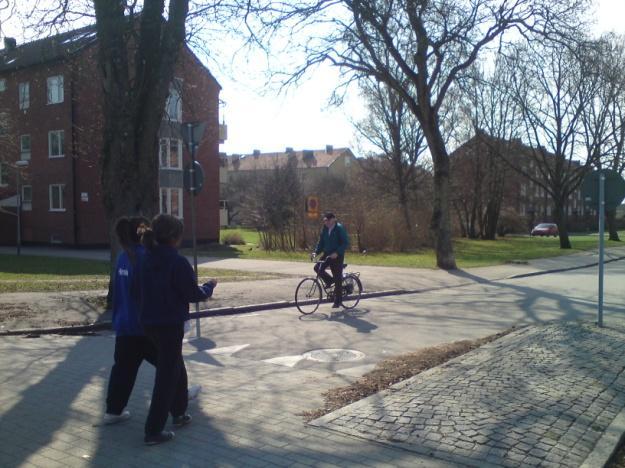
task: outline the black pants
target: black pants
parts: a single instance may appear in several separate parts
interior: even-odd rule
[[[341,304],[342,286],[342,279],[344,259],[343,254],[334,259],[327,257],[323,259],[323,263],[316,263],[314,269],[324,281],[326,284],[330,284],[333,280],[335,285],[334,294],[334,304]],[[329,267],[333,275],[331,277],[325,270]]]
[[[106,413],[119,415],[126,406],[133,388],[140,365],[145,360],[156,366],[157,352],[156,348],[150,339],[145,336],[117,336],[115,344],[114,361],[109,380],[106,403]]]
[[[187,374],[182,355],[182,344],[184,333],[184,324],[177,325],[157,326],[145,326],[146,334],[154,344],[157,351],[156,372],[151,404],[145,426],[145,435],[157,435],[164,429],[169,413],[174,417],[185,414],[188,404],[187,381]]]

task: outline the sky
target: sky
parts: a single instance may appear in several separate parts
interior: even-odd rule
[[[220,151],[230,154],[248,154],[257,149],[263,152],[284,151],[287,146],[297,150],[308,149],[321,149],[328,145],[351,148],[357,156],[363,155],[370,147],[360,144],[354,133],[352,122],[364,117],[364,108],[355,88],[348,94],[347,99],[339,108],[329,105],[329,99],[339,78],[338,71],[328,66],[322,66],[315,73],[308,75],[298,87],[281,92],[266,87],[264,77],[266,64],[262,57],[234,54],[229,64],[207,63],[208,67],[222,86],[220,118],[228,127],[228,140],[220,146]],[[596,0],[597,10],[597,32],[614,30],[625,35],[625,0]],[[2,23],[2,33],[8,36],[20,37],[21,26],[9,23]]]
[[[338,77],[337,72],[328,66],[308,78],[307,83],[283,96],[270,91],[265,91],[249,77],[262,71],[254,68],[253,64],[244,64],[250,67],[237,80],[213,71],[222,86],[221,98],[226,102],[221,111],[228,129],[228,141],[220,146],[220,151],[230,154],[247,154],[258,148],[262,152],[284,151],[287,146],[297,150],[306,149],[322,149],[329,143],[335,147],[350,147],[358,157],[369,148],[365,146],[360,148],[350,121],[363,116],[364,109],[356,92],[350,93],[349,101],[339,108],[329,106],[328,101]],[[598,0],[597,31],[614,31],[625,34],[625,0]]]

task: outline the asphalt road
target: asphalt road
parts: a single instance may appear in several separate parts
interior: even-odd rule
[[[270,362],[296,368],[302,368],[358,376],[386,357],[441,343],[483,337],[516,325],[544,323],[554,320],[594,320],[597,315],[597,295],[598,274],[596,267],[515,279],[495,280],[482,280],[478,283],[418,293],[370,299],[361,302],[357,309],[350,312],[333,312],[329,304],[322,305],[316,314],[302,317],[295,308],[202,319],[202,341],[190,340],[190,345],[198,348],[197,359],[214,359],[219,353],[234,354],[238,358]],[[605,264],[604,325],[609,327],[615,320],[625,320],[625,259]],[[324,363],[302,357],[309,351],[328,348],[355,350],[365,355],[353,361]],[[218,348],[214,353],[209,348]]]

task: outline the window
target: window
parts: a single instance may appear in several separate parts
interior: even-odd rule
[[[24,83],[19,83],[18,87],[19,99],[19,107],[21,110],[25,110],[29,108],[30,104],[29,87],[29,82],[22,82]]]
[[[31,160],[31,139],[30,135],[20,135],[20,160]]]
[[[0,186],[7,186],[8,184],[8,166],[0,162]]]
[[[165,119],[176,122],[182,122],[182,103],[181,99],[182,81],[179,79],[175,78],[171,86],[170,85],[169,95],[167,99],[165,113]]]
[[[181,219],[183,215],[182,198],[182,188],[161,188],[160,193],[160,212],[164,214],[169,214],[177,217]]]
[[[64,157],[64,130],[55,130],[48,133],[49,158],[53,158]]]
[[[32,186],[30,185],[23,185],[22,188],[22,210],[24,211],[28,211],[32,210]]]
[[[182,140],[174,139],[164,138],[160,140],[160,167],[170,169],[182,169]]]
[[[0,79],[0,92],[4,92],[5,91],[7,86],[6,85],[6,79]]]
[[[58,76],[47,77],[47,104],[51,104],[62,103],[64,99],[63,80],[63,75],[56,75]]]
[[[49,186],[49,191],[50,211],[65,211],[64,204],[64,184],[54,184]]]

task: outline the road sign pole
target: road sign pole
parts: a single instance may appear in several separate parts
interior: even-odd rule
[[[604,237],[605,203],[605,176],[602,172],[599,177],[599,268],[598,291],[598,310],[597,323],[598,327],[603,327],[603,312],[604,266]]]
[[[191,218],[192,240],[192,246],[194,261],[194,268],[196,283],[198,280],[197,252],[196,233],[195,198],[196,194],[195,185],[196,180],[195,173],[195,158],[196,144],[193,140],[193,124],[187,124],[187,128],[189,141],[191,161],[189,172],[189,178],[191,182],[191,188],[190,192],[191,198]],[[200,338],[201,334],[200,319],[196,317],[196,338]],[[199,303],[195,302],[195,310],[197,314],[199,311]]]

